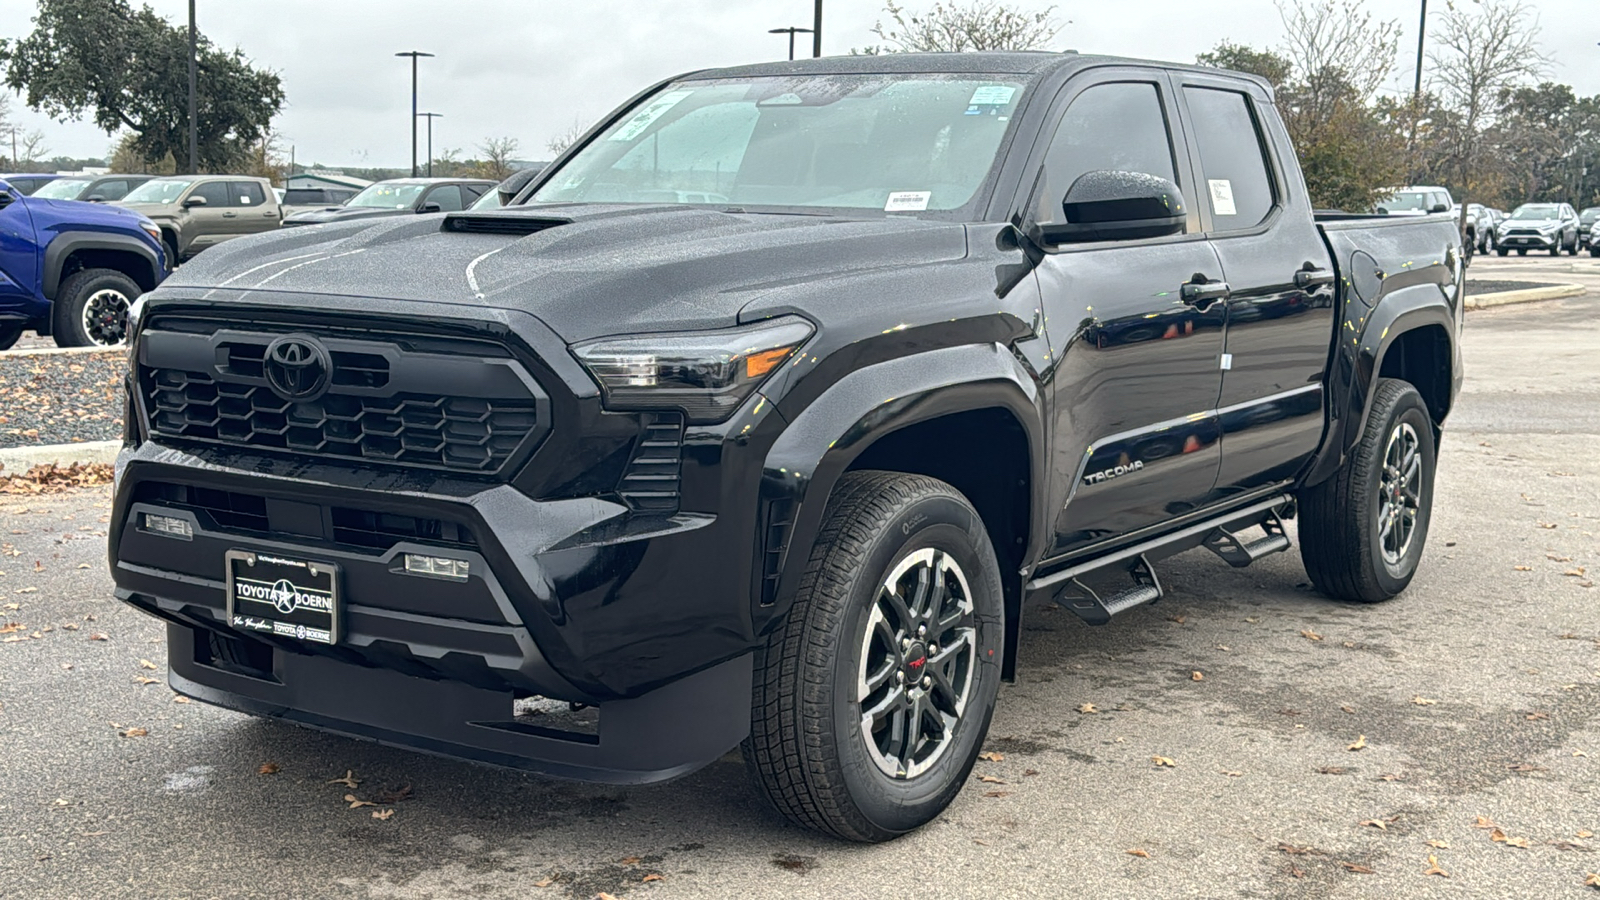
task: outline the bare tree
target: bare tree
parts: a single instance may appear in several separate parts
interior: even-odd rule
[[[44,143],[46,137],[42,131],[35,130],[30,132],[21,132],[15,136],[20,157],[16,164],[20,166],[31,166],[39,161],[50,152],[50,148]]]
[[[521,143],[513,137],[490,137],[477,147],[484,157],[480,167],[484,176],[498,181],[508,177],[512,171],[510,161]]]
[[[887,43],[866,52],[952,52],[998,50],[1042,50],[1065,26],[1053,17],[1055,5],[1036,11],[1029,11],[995,0],[977,0],[964,4],[951,0],[938,0],[930,10],[920,14],[908,13],[904,6],[888,0],[884,9],[890,21],[874,23],[872,31]]]
[[[1286,56],[1293,64],[1298,79],[1309,84],[1325,79],[1340,81],[1349,86],[1363,103],[1370,101],[1393,70],[1401,29],[1398,20],[1375,20],[1365,7],[1365,0],[1277,0],[1277,7],[1284,26]]]
[[[1443,15],[1429,58],[1431,64],[1430,87],[1451,115],[1447,132],[1448,154],[1463,193],[1470,193],[1475,181],[1475,166],[1487,131],[1495,124],[1499,110],[1498,98],[1538,78],[1546,71],[1549,61],[1537,48],[1538,25],[1529,7],[1521,0],[1478,0],[1473,4],[1452,4]]]
[[[557,156],[563,153],[579,139],[589,128],[581,117],[575,116],[571,124],[563,131],[548,141],[545,146],[550,153]]]

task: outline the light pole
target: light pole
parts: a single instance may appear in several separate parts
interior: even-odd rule
[[[189,48],[188,71],[188,142],[189,174],[198,174],[197,103],[197,47],[196,4],[195,0],[189,0],[188,8],[189,16],[188,30]]]
[[[823,0],[815,0],[814,11],[814,24],[812,29],[813,39],[813,57],[822,57],[822,51]]]
[[[413,50],[395,53],[397,57],[410,57],[412,62],[412,92],[411,115],[411,176],[415,178],[418,174],[416,154],[417,148],[417,81],[418,69],[417,62],[419,57],[434,57],[432,53]]]
[[[427,129],[427,177],[433,177],[432,164],[432,134],[433,120],[442,116],[443,114],[431,112],[423,112],[416,115],[427,118],[428,122]]]
[[[792,26],[790,27],[770,29],[768,33],[777,34],[782,34],[787,33],[789,38],[788,45],[788,58],[791,62],[795,57],[795,33],[811,33],[812,29],[801,28]]]
[[[1418,44],[1413,101],[1415,102],[1419,99],[1422,85],[1422,74],[1424,59],[1424,53],[1427,13],[1427,0],[1421,0],[1421,9]]]

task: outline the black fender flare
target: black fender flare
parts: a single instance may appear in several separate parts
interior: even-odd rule
[[[832,490],[852,462],[877,440],[905,427],[956,413],[995,409],[1007,411],[1022,427],[1029,446],[1033,498],[1040,497],[1047,479],[1043,399],[1037,380],[1006,346],[995,343],[952,346],[888,360],[849,372],[792,419],[768,451],[761,476],[755,595],[758,630],[779,620],[791,606]],[[1044,506],[1035,499],[1029,511],[1030,539],[1023,558],[1033,560],[1048,528]],[[1009,617],[1021,598],[1022,573],[1002,571]],[[788,521],[773,521],[775,511],[786,511]],[[1007,654],[1012,653],[1013,640],[1007,639]]]
[[[43,295],[54,302],[62,280],[62,273],[66,260],[75,252],[81,250],[111,250],[136,253],[149,267],[149,282],[156,285],[161,281],[162,270],[159,256],[155,250],[132,236],[107,232],[68,232],[57,235],[47,246],[44,252],[42,279]]]
[[[1343,463],[1346,454],[1359,443],[1369,415],[1386,354],[1404,334],[1429,326],[1439,326],[1449,338],[1451,377],[1450,397],[1452,404],[1460,389],[1463,373],[1458,334],[1461,321],[1461,287],[1452,298],[1446,292],[1451,289],[1425,274],[1426,268],[1411,278],[1395,277],[1384,284],[1388,289],[1370,310],[1352,297],[1350,314],[1340,329],[1330,370],[1329,426],[1318,458],[1303,483],[1312,486],[1330,477]]]

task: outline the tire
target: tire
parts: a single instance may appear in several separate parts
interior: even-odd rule
[[[1372,603],[1390,599],[1406,588],[1415,574],[1428,534],[1437,450],[1431,418],[1419,393],[1409,382],[1383,378],[1379,383],[1362,439],[1344,467],[1331,479],[1300,492],[1302,511],[1300,530],[1303,562],[1312,582],[1322,592],[1337,599]],[[1407,457],[1407,445],[1415,454],[1416,470],[1405,484],[1396,484],[1389,463]],[[1395,509],[1383,501],[1388,485],[1394,485],[1392,497],[1411,498],[1399,508],[1409,510],[1392,523],[1392,531],[1384,531],[1385,511]]]
[[[1591,246],[1589,250],[1590,256],[1600,258],[1600,246]]]
[[[0,325],[0,351],[9,350],[15,345],[24,331],[26,326],[21,323],[6,323]]]
[[[1528,251],[1524,248],[1518,248],[1516,252],[1519,257],[1525,257]]]
[[[128,308],[143,291],[130,277],[116,270],[96,268],[82,270],[70,276],[63,282],[53,303],[52,316],[52,334],[59,347],[118,346],[126,337]]]
[[[990,724],[999,683],[1003,638],[1003,601],[999,567],[982,520],[968,501],[949,485],[928,477],[862,470],[844,475],[831,497],[792,610],[756,656],[751,733],[742,748],[753,777],[773,807],[796,824],[845,840],[883,842],[915,829],[939,815],[954,799],[969,775]],[[939,571],[947,594],[938,603],[895,600],[914,579]],[[907,726],[907,712],[916,717],[918,736],[906,754],[897,752],[893,729]],[[925,605],[947,625],[925,636],[909,629]],[[873,719],[882,729],[864,728],[863,703],[886,711]],[[883,587],[892,581],[903,586],[894,595]]]
[[[1565,241],[1558,239],[1557,243],[1550,248],[1549,252],[1552,257],[1559,257],[1562,251],[1562,245]]]
[[[169,274],[175,270],[179,264],[179,260],[177,247],[173,239],[170,235],[164,233],[162,243],[165,260],[165,271]]]
[[[1496,253],[1501,257],[1507,257],[1510,249],[1503,247],[1496,248]]]

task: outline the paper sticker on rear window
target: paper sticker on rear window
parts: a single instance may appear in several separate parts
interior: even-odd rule
[[[684,99],[692,94],[693,90],[679,90],[663,94],[647,104],[634,114],[633,118],[611,135],[608,140],[623,141],[632,140],[644,131],[655,121]]]
[[[891,192],[884,208],[886,212],[926,211],[931,198],[931,191],[902,191],[900,192]]]
[[[1238,215],[1235,203],[1230,180],[1222,179],[1211,179],[1208,183],[1214,214],[1218,216],[1229,216]]]
[[[995,105],[1002,106],[1010,103],[1016,91],[1015,86],[1003,85],[985,85],[977,88],[969,102],[971,106]]]

